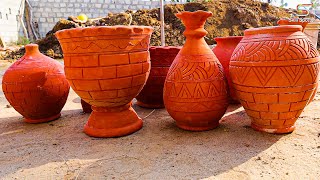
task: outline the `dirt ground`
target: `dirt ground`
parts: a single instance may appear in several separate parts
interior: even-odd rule
[[[164,109],[156,110],[145,109],[134,106],[139,116],[143,118],[144,126],[141,130],[129,136],[118,138],[101,139],[89,137],[82,132],[83,127],[89,115],[82,113],[79,99],[75,93],[71,91],[68,101],[62,112],[62,117],[55,121],[36,125],[24,123],[22,117],[12,108],[6,108],[7,102],[0,90],[0,179],[132,179],[253,179],[320,179],[320,94],[317,95],[315,101],[306,108],[296,124],[296,129],[292,134],[282,135],[274,135],[255,131],[250,128],[250,120],[241,106],[230,106],[217,129],[204,132],[190,132],[178,129],[175,125],[173,120]],[[0,78],[9,64],[0,60]]]

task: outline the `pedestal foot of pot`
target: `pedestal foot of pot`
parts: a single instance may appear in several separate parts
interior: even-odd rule
[[[47,122],[52,121],[58,119],[61,115],[61,113],[58,114],[47,118],[37,119],[32,119],[26,118],[25,117],[24,122],[34,124]]]
[[[131,104],[127,104],[127,105],[119,107],[108,108],[102,107],[96,107],[92,106],[92,112],[88,120],[88,121],[84,127],[84,132],[88,135],[94,137],[118,137],[128,135],[133,133],[137,131],[142,128],[143,124],[142,120],[138,116],[134,110],[131,106]]]
[[[293,132],[295,130],[295,126],[286,127],[282,128],[267,128],[262,126],[254,125],[256,124],[251,124],[251,126],[254,130],[258,131],[265,132],[273,134],[285,134]]]
[[[183,122],[176,122],[176,125],[180,128],[184,130],[193,131],[205,131],[214,129],[218,127],[219,126],[219,122],[217,122],[219,121],[207,124],[200,124],[194,125],[196,124],[191,124]]]
[[[150,104],[144,103],[140,101],[137,101],[136,104],[141,107],[146,108],[153,109],[157,109],[164,108],[164,104]]]

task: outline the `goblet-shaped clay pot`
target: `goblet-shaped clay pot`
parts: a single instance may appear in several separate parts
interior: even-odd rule
[[[128,135],[140,129],[143,123],[131,106],[132,99],[137,96],[143,87],[148,77],[150,69],[149,45],[152,28],[145,26],[105,26],[103,27],[98,27],[78,28],[58,31],[56,35],[61,45],[64,55],[66,76],[71,86],[80,97],[92,106],[92,112],[84,128],[84,132],[90,136],[99,137],[114,137]]]
[[[70,87],[64,75],[63,65],[56,61],[44,55],[39,52],[38,45],[34,44],[30,44],[25,46],[26,53],[22,58],[18,60],[8,68],[3,77],[2,88],[5,96],[14,109],[18,112],[25,118],[24,121],[28,123],[40,123],[55,120],[61,116],[60,112],[65,104],[68,96]]]
[[[297,119],[311,98],[312,94],[316,88],[318,83],[319,61],[319,53],[312,43],[302,31],[302,27],[298,25],[286,25],[281,26],[247,29],[245,35],[233,53],[230,64],[230,75],[239,100],[252,120],[251,127],[257,130],[272,133],[288,133],[293,131],[295,127],[294,125]]]
[[[164,108],[163,99],[163,89],[166,76],[168,72],[169,68],[179,51],[180,51],[181,47],[176,47],[170,46],[164,47],[158,46],[154,46],[149,49],[150,53],[151,65],[151,69],[149,77],[146,84],[138,96],[136,97],[137,101],[137,105],[147,108]]]
[[[243,37],[241,36],[231,36],[229,37],[220,37],[214,38],[217,43],[217,46],[213,48],[213,51],[222,65],[225,73],[226,78],[228,83],[230,97],[229,95],[229,103],[236,104],[240,103],[237,97],[231,81],[229,71],[229,67],[231,56],[234,50]]]
[[[177,126],[185,130],[200,131],[213,129],[219,125],[219,121],[224,114],[228,106],[227,87],[222,66],[210,48],[205,41],[204,36],[208,33],[204,28],[205,21],[208,17],[212,16],[212,12],[198,11],[194,12],[182,12],[175,15],[181,19],[186,28],[184,34],[186,37],[186,43],[180,51],[171,66],[167,75],[164,88],[164,104],[171,117],[176,120]]]

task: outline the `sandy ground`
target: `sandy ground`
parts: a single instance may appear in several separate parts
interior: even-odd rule
[[[151,115],[144,119],[144,128],[129,136],[118,138],[100,139],[86,136],[82,131],[84,125],[89,115],[83,114],[77,95],[71,90],[68,101],[62,112],[62,117],[55,121],[36,125],[23,123],[21,116],[12,108],[6,108],[7,102],[0,90],[0,179],[113,179],[244,179],[320,179],[320,103],[318,94],[314,102],[309,105],[296,123],[297,127],[293,134],[281,135],[274,135],[254,131],[250,127],[250,120],[241,106],[231,106],[221,121],[221,125],[215,130],[203,132],[190,132],[178,129],[175,125],[173,120],[164,109],[154,111]],[[140,117],[146,117],[153,110],[134,107]],[[5,69],[10,63],[1,63],[0,68]]]

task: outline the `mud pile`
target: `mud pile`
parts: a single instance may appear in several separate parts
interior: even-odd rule
[[[165,21],[166,45],[171,45],[176,46],[184,44],[184,37],[183,35],[184,27],[181,22],[174,14],[183,11],[190,11],[203,10],[210,11],[214,14],[206,23],[205,28],[208,32],[208,34],[205,38],[208,44],[215,44],[214,38],[221,36],[234,36],[243,35],[243,31],[248,28],[266,26],[276,25],[277,20],[281,18],[290,16],[288,10],[276,7],[262,2],[250,0],[215,0],[215,1],[203,3],[191,3],[165,6]],[[97,19],[92,19],[84,24],[79,23],[71,17],[59,21],[51,31],[47,33],[46,37],[36,42],[40,47],[40,51],[54,58],[62,58],[62,53],[60,45],[54,35],[55,32],[59,30],[80,27],[114,25],[145,25],[154,27],[154,32],[151,39],[151,45],[160,46],[160,20],[159,9],[158,9],[144,10],[139,10],[135,12],[129,10],[123,13],[115,14],[108,14],[106,17]],[[12,58],[16,59],[24,53],[24,48],[18,51],[7,55],[6,58]]]

